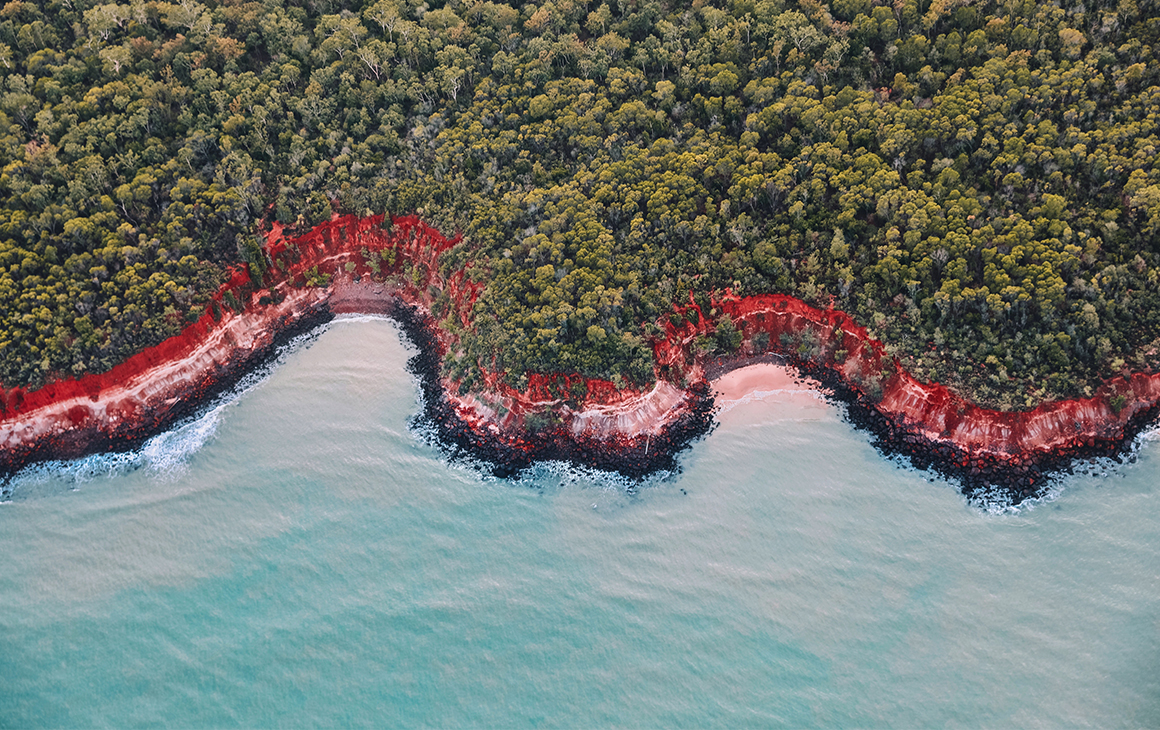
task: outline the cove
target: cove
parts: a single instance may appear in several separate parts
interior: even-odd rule
[[[397,376],[414,353],[391,321],[338,317],[222,412],[211,435],[177,465],[167,458],[75,482],[52,474],[0,506],[0,532],[9,548],[0,584],[0,649],[7,670],[0,719],[16,727],[175,725],[189,726],[816,727],[939,727],[967,723],[978,728],[1151,727],[1160,715],[1157,488],[1158,443],[1146,441],[1138,459],[1106,476],[1070,475],[1058,497],[996,512],[967,508],[954,488],[886,459],[809,385],[773,381],[742,368],[715,382],[718,427],[682,452],[680,477],[630,482],[590,470],[540,463],[512,482],[454,463],[408,430],[419,399],[413,378]]]

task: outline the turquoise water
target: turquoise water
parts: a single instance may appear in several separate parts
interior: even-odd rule
[[[832,406],[802,393],[773,393],[731,405],[717,429],[685,454],[683,474],[628,490],[611,478],[546,467],[519,483],[485,479],[469,467],[449,466],[406,423],[418,409],[416,386],[402,368],[409,351],[389,321],[339,320],[237,399],[136,455],[46,471],[21,479],[0,511],[0,726],[234,726],[313,725],[565,727],[630,726],[1156,727],[1160,719],[1160,444],[1145,440],[1137,463],[1065,480],[1055,500],[995,513],[968,505],[951,486],[881,458]]]

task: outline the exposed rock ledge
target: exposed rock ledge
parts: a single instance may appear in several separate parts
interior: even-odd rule
[[[674,454],[711,426],[712,399],[706,381],[732,368],[775,356],[817,379],[848,405],[852,421],[873,431],[881,448],[959,478],[965,491],[998,487],[1017,501],[1038,493],[1047,473],[1083,456],[1119,454],[1134,435],[1155,417],[1160,397],[1160,375],[1141,373],[1109,380],[1093,398],[1048,403],[1030,411],[1004,413],[978,408],[941,386],[917,382],[861,327],[841,311],[816,309],[790,297],[773,295],[739,298],[726,291],[711,302],[715,312],[702,312],[692,300],[658,323],[664,334],[653,342],[658,378],[652,389],[640,392],[574,376],[531,376],[527,389],[515,391],[497,373],[485,373],[483,389],[465,394],[439,374],[443,355],[457,345],[453,333],[437,328],[429,313],[437,300],[463,327],[481,286],[469,270],[440,272],[440,255],[456,244],[413,217],[398,218],[384,227],[381,216],[336,218],[301,236],[286,239],[278,226],[267,235],[266,249],[273,265],[263,282],[253,282],[246,271],[237,270],[199,320],[174,337],[135,356],[105,374],[58,380],[34,391],[0,389],[0,473],[10,473],[36,461],[130,448],[180,419],[270,355],[281,340],[343,312],[390,314],[400,320],[421,351],[409,366],[418,375],[425,394],[427,416],[449,448],[484,459],[500,475],[512,474],[538,459],[556,458],[612,469],[633,477],[675,465]],[[744,334],[740,353],[725,360],[708,360],[696,353],[696,338],[710,332],[726,313]]]

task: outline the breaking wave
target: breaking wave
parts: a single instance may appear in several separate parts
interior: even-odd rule
[[[152,478],[162,481],[176,479],[185,473],[190,458],[212,440],[225,413],[244,396],[264,383],[290,355],[313,344],[331,323],[325,323],[286,342],[264,364],[243,376],[234,386],[209,402],[195,415],[180,421],[169,429],[149,439],[137,449],[123,452],[99,453],[72,460],[52,460],[30,465],[10,477],[0,479],[0,501],[15,501],[75,491],[92,482],[109,479],[142,469],[147,470]]]

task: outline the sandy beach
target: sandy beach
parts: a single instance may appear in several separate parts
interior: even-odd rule
[[[731,402],[744,400],[756,393],[799,393],[811,397],[821,385],[812,379],[802,377],[794,370],[787,366],[768,363],[759,363],[732,370],[713,381],[712,387],[718,405],[726,405]]]

